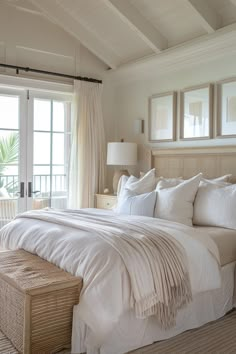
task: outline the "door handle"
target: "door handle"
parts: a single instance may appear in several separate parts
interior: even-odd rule
[[[16,194],[20,196],[20,198],[24,198],[24,182],[20,182],[20,191],[16,193]]]
[[[36,190],[37,191],[32,191],[32,182],[28,182],[28,197],[32,197],[32,194],[40,193],[40,191]]]

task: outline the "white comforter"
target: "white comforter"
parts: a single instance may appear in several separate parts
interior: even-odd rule
[[[0,247],[11,249],[17,249],[21,248],[38,255],[72,274],[82,276],[84,284],[79,304],[76,308],[79,317],[90,329],[89,346],[99,347],[105,340],[116,324],[123,313],[130,308],[131,289],[129,276],[123,261],[118,252],[107,243],[102,241],[96,233],[96,228],[92,233],[70,227],[39,220],[27,218],[17,218],[0,231]],[[174,237],[185,249],[188,261],[190,280],[193,294],[199,292],[216,288],[220,286],[220,278],[217,249],[215,245],[211,239],[190,227],[184,225],[163,220],[137,216],[117,216],[117,220],[122,223],[130,219],[153,225]],[[110,214],[95,209],[89,212],[99,215]],[[69,217],[69,210],[65,214]]]

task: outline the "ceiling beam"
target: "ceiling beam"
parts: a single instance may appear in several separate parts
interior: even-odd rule
[[[28,0],[32,3],[51,21],[55,23],[65,30],[68,33],[78,40],[87,48],[101,60],[111,68],[116,69],[120,64],[120,58],[111,50],[109,48],[106,43],[100,40],[97,36],[82,25],[66,12],[58,3],[53,0]]]
[[[103,0],[105,4],[125,22],[136,32],[139,37],[143,39],[146,44],[156,53],[158,53],[163,50],[167,48],[167,40],[150,22],[145,19],[137,9],[126,0]]]
[[[191,8],[194,12],[203,28],[208,32],[206,33],[212,33],[216,31],[220,26],[221,19],[214,9],[213,9],[207,4],[206,0],[187,0],[187,3]]]
[[[186,68],[193,68],[197,64],[210,62],[216,58],[222,58],[222,61],[228,54],[228,57],[236,56],[236,23],[223,27],[211,34],[207,34],[188,41],[184,43],[170,48],[158,54],[154,54],[150,56],[143,57],[142,59],[124,64],[114,71],[111,70],[106,72],[105,80],[108,80],[110,84],[122,84],[140,80],[152,79],[157,78],[164,73],[168,74],[172,72],[177,72],[181,70],[186,70]]]

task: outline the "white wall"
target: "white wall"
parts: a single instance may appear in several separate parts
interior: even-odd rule
[[[14,65],[64,73],[71,75],[78,75],[92,77],[99,79],[103,79],[103,73],[107,70],[107,66],[76,40],[59,27],[40,15],[24,12],[11,6],[8,6],[0,1],[0,62]],[[114,133],[112,117],[107,111],[107,106],[104,100],[105,129],[107,140],[113,140]],[[31,73],[20,72],[19,76],[29,78],[34,78],[72,84],[72,80],[59,78]],[[6,74],[14,77],[16,74],[14,70],[8,69],[4,69],[0,67],[0,74]],[[108,100],[112,100],[112,93],[104,87],[104,97]]]
[[[64,31],[59,27],[40,15],[25,12],[6,5],[2,2],[0,5],[0,62],[6,63],[14,65],[26,66],[49,71],[56,71],[68,74],[74,75],[78,74],[97,78],[101,78],[107,66],[92,54],[75,39]],[[4,69],[0,68],[1,73],[15,74],[13,70]],[[29,73],[20,74],[29,77],[35,76],[35,74]]]
[[[43,17],[15,9],[1,3],[0,8],[0,62],[32,67],[47,70],[57,71],[74,75],[78,74],[91,77],[102,78],[107,68],[105,64],[92,54],[75,39],[60,28]],[[161,76],[151,79],[144,79],[131,82],[126,81],[117,86],[113,85],[112,76],[104,84],[103,106],[107,141],[114,141],[123,138],[127,141],[135,141],[141,144],[148,144],[148,97],[153,94],[173,90],[177,90],[202,83],[215,81],[227,77],[236,76],[236,56],[235,51],[230,54],[230,48],[228,57],[216,59],[204,64],[196,65],[190,69],[169,73],[163,72]],[[236,144],[236,139],[219,139],[210,141],[180,142],[160,144],[151,144],[155,146],[167,146],[219,144]],[[137,136],[134,132],[134,121],[138,118],[145,119],[145,134]],[[14,71],[0,68],[0,73],[15,75]],[[32,73],[21,73],[20,76],[35,77]],[[69,80],[60,79],[61,83]],[[45,79],[50,77],[39,76]],[[108,169],[111,175],[112,169]]]
[[[114,121],[116,132],[115,137],[117,141],[123,138],[127,141],[131,141],[156,147],[164,147],[204,145],[236,144],[236,139],[217,139],[192,141],[179,141],[167,143],[154,143],[150,144],[148,140],[148,97],[154,94],[176,90],[176,91],[199,84],[211,82],[214,83],[219,80],[235,76],[236,78],[236,53],[231,55],[212,60],[204,64],[196,65],[190,68],[171,73],[163,74],[157,78],[139,81],[140,80],[133,81],[132,83],[126,82],[113,87],[113,102],[109,102],[110,108]],[[135,134],[134,124],[136,119],[145,119],[145,134]],[[179,122],[179,111],[178,113],[178,124]]]
[[[164,73],[155,79],[137,80],[129,83],[129,78],[127,77],[124,83],[112,85],[112,74],[109,78],[110,85],[109,90],[109,99],[106,99],[107,108],[105,114],[113,119],[112,128],[113,126],[113,141],[118,141],[122,138],[126,141],[136,142],[141,145],[144,144],[151,147],[158,147],[167,148],[185,146],[232,145],[236,145],[236,138],[222,138],[206,140],[168,142],[164,143],[149,143],[148,138],[148,97],[154,94],[175,90],[178,91],[185,88],[204,83],[210,82],[214,83],[219,80],[235,76],[236,78],[236,52],[230,53],[229,55],[215,59],[213,58],[204,64],[196,64],[190,68],[169,73]],[[134,126],[136,119],[145,119],[145,134],[136,134]],[[137,172],[144,167],[139,165],[133,172]],[[179,129],[179,112],[178,110],[177,125]],[[178,109],[179,107],[179,94],[178,96]],[[111,184],[111,176],[108,183]],[[109,176],[112,175],[110,170]]]

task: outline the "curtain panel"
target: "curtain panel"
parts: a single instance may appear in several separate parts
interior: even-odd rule
[[[74,81],[74,88],[73,116],[72,135],[72,140],[70,166],[69,181],[69,208],[81,208],[94,207],[94,197],[95,193],[100,193],[104,191],[105,175],[105,170],[106,148],[104,126],[102,111],[101,97],[102,93],[102,85],[97,83],[93,83],[81,81]]]

